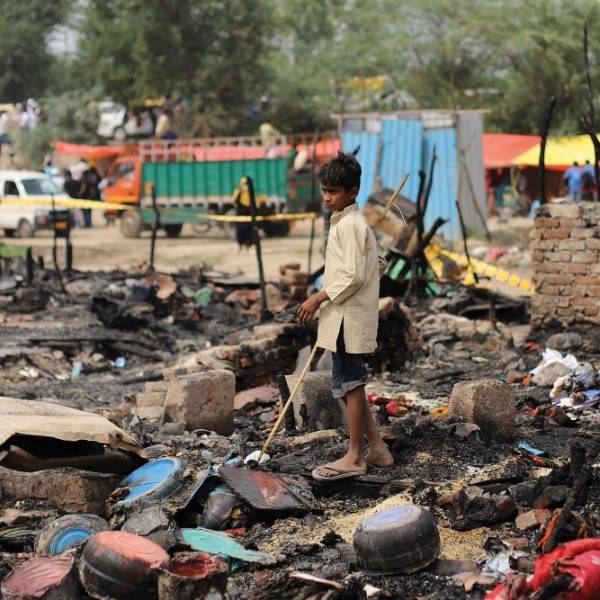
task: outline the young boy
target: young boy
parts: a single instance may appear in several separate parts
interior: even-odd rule
[[[318,480],[337,480],[365,474],[369,465],[385,468],[393,465],[393,457],[381,438],[366,401],[365,386],[367,375],[362,356],[375,350],[378,322],[379,278],[385,267],[385,260],[379,258],[374,234],[355,202],[360,186],[361,168],[355,157],[341,153],[324,165],[318,174],[325,206],[332,213],[327,245],[323,290],[311,296],[297,309],[301,322],[311,321],[320,307],[317,346],[333,352],[332,388],[334,397],[344,399],[347,405],[350,442],[348,452],[340,460],[315,468],[312,476]],[[364,444],[365,437],[369,445],[369,453],[365,455]]]

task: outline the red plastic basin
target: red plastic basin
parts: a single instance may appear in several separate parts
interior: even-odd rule
[[[82,583],[89,595],[96,598],[110,597],[114,599],[135,600],[144,600],[157,598],[157,580],[159,570],[167,567],[169,563],[169,556],[160,546],[145,538],[121,531],[107,531],[96,534],[88,540],[80,560],[80,575]]]

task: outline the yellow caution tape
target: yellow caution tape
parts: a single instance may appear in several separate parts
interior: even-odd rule
[[[67,199],[37,198],[33,199],[20,199],[16,200],[10,199],[0,199],[0,206],[52,207],[53,203],[56,208],[88,208],[94,210],[129,210],[137,208],[137,206],[99,201],[95,200],[79,199]]]
[[[272,215],[260,216],[256,216],[256,221],[285,221],[296,220],[313,219],[317,217],[317,213],[313,212],[308,213],[281,213]],[[214,215],[208,214],[203,217],[208,221],[229,222],[252,222],[252,216],[240,215]]]
[[[535,288],[531,280],[510,273],[504,269],[489,264],[477,259],[470,259],[470,269],[474,272],[468,272],[463,282],[467,285],[475,285],[476,283],[473,273],[485,277],[492,279],[511,286],[525,292],[535,293]],[[439,257],[445,256],[451,259],[459,265],[469,267],[469,260],[465,255],[453,252],[437,246],[430,246],[426,249],[425,253],[432,268],[440,278],[443,271],[443,263]]]
[[[0,199],[0,206],[52,207],[53,203],[56,208],[64,208],[68,209],[79,208],[88,208],[94,210],[139,210],[139,204],[125,204],[82,199],[63,199],[39,198],[34,199]],[[306,213],[281,213],[256,217],[256,221],[288,221],[310,219],[315,219],[318,215],[314,212]],[[206,221],[225,222],[251,222],[253,217],[244,215],[220,215],[206,214],[202,216]],[[159,211],[167,211],[170,209],[176,210],[183,207],[173,206],[163,206],[159,205]],[[152,208],[149,206],[145,206],[146,211]]]

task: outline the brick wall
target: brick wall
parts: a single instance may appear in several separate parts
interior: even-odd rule
[[[531,245],[536,293],[532,298],[532,322],[537,325],[557,321],[567,324],[581,323],[600,324],[600,203],[585,202],[542,206],[539,210],[531,234]]]

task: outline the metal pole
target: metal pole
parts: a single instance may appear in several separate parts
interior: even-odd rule
[[[53,225],[53,238],[52,255],[54,267],[57,273],[59,273],[59,269],[57,257],[57,236],[56,219],[56,215],[55,198],[53,192],[51,195],[51,210]]]
[[[157,202],[156,191],[154,184],[152,184],[151,187],[152,206],[154,213],[154,221],[152,231],[151,240],[150,255],[149,268],[151,272],[154,272],[155,256],[155,251],[157,232],[160,225],[160,212],[158,208]]]
[[[546,199],[545,162],[545,147],[556,102],[556,96],[552,95],[549,102],[542,129],[542,138],[540,146],[539,164],[538,165],[540,180],[540,202],[545,205]]]
[[[315,199],[316,191],[316,145],[319,133],[317,129],[313,143],[312,164],[311,193],[311,203],[310,210],[316,212],[316,197]],[[308,255],[308,274],[312,273],[312,260],[315,231],[315,216],[311,220],[311,228]]]
[[[252,223],[252,234],[256,252],[259,276],[259,285],[261,292],[261,320],[265,318],[268,312],[265,281],[260,240],[259,230],[256,219],[257,211],[254,186],[251,177],[246,176],[250,203],[250,208]]]

